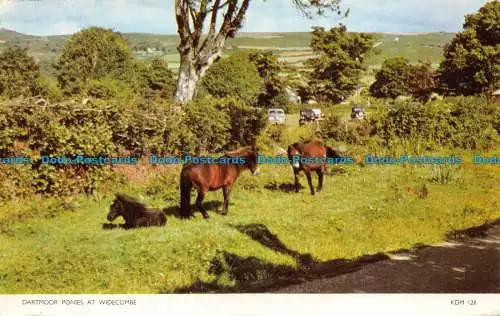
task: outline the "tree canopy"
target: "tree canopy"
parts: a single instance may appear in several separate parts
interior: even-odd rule
[[[201,82],[200,92],[201,96],[205,93],[221,98],[230,96],[235,97],[250,105],[256,105],[259,95],[264,92],[264,81],[254,63],[249,61],[248,53],[244,52],[235,52],[228,57],[219,59],[208,70]]]
[[[348,33],[344,24],[326,31],[323,27],[313,27],[311,46],[313,51],[318,57],[308,60],[307,64],[311,69],[309,84],[314,95],[321,100],[336,102],[340,102],[349,96],[358,86],[361,74],[365,67],[364,62],[366,55],[370,52],[374,38],[372,35],[360,33]]]
[[[0,54],[0,93],[8,97],[16,97],[21,95],[30,96],[34,94],[38,87],[38,80],[40,76],[40,69],[34,58],[28,55],[27,48],[9,47]]]
[[[498,61],[500,60],[500,1],[492,1],[485,4],[477,13],[465,16],[464,30],[456,34],[453,40],[445,47],[444,54],[444,59],[441,63],[438,70],[440,86],[444,93],[450,95],[467,95],[480,94],[498,88],[500,77],[500,65]]]
[[[279,74],[284,70],[283,66],[276,55],[273,51],[251,51],[248,56],[250,62],[252,62],[256,67],[260,76],[264,81],[264,90],[258,97],[258,105],[266,107],[286,107],[287,99],[286,90],[286,81]]]
[[[120,34],[109,29],[98,27],[90,27],[72,35],[64,47],[60,56],[55,66],[59,83],[66,94],[73,94],[82,92],[87,81],[91,79],[96,80],[101,79],[105,77],[115,79],[131,80],[133,76],[133,56],[124,37]]]
[[[383,63],[381,68],[375,75],[376,80],[370,87],[370,94],[375,97],[382,98],[395,98],[401,95],[407,94],[409,87],[409,83],[411,68],[407,59],[403,57],[387,58]]]
[[[383,63],[381,68],[375,75],[376,80],[370,87],[370,94],[375,97],[380,98],[395,98],[404,95],[410,95],[420,100],[425,101],[427,100],[435,88],[435,75],[430,62],[411,65],[407,59],[402,57],[387,58]]]

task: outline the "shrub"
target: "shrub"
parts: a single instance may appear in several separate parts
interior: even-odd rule
[[[133,95],[133,91],[131,87],[122,81],[114,79],[107,77],[99,79],[90,79],[87,84],[86,89],[86,93],[90,96],[96,98],[105,100],[116,99],[122,100],[126,101],[131,99]]]
[[[158,154],[177,153],[184,149],[192,152],[192,137],[190,131],[181,119],[181,115],[167,105],[147,103],[130,105],[126,109],[118,100],[89,102],[84,106],[70,102],[59,104],[40,105],[27,100],[0,105],[0,151],[2,156],[11,156],[23,154],[30,156],[47,155],[74,158],[78,155],[90,157],[111,156],[117,153],[118,148],[125,149],[133,155],[152,153]],[[30,180],[29,186],[34,192],[61,195],[82,192],[91,192],[112,175],[110,165],[47,165],[38,160],[33,162],[28,171],[20,168],[17,173],[8,173],[4,170],[0,170],[4,178],[10,177],[19,182]],[[12,191],[6,187],[5,192]],[[24,189],[18,192],[22,194]]]
[[[29,56],[27,52],[27,48],[15,48],[9,47],[0,53],[0,93],[10,98],[21,96],[27,97],[32,96],[36,93],[38,85],[38,80],[40,76],[40,69],[33,57]]]
[[[92,79],[97,80],[105,77],[122,80],[130,83],[135,80],[134,60],[132,55],[125,40],[120,33],[115,32],[110,29],[106,29],[98,27],[90,27],[72,35],[64,47],[59,58],[55,66],[57,73],[57,78],[63,90],[67,95],[78,94],[84,92],[87,82]]]
[[[228,146],[229,148],[234,147],[254,145],[256,144],[257,138],[261,130],[266,126],[267,120],[265,112],[261,109],[249,106],[243,103],[241,100],[233,98],[229,98],[221,101],[221,109],[228,114],[231,122],[230,139]]]
[[[343,120],[340,116],[333,114],[326,114],[323,121],[321,121],[320,126],[321,136],[326,139],[331,139],[337,141],[343,141],[348,143],[355,144],[359,142],[358,136],[352,126],[348,125],[347,121]]]
[[[260,76],[255,64],[249,61],[247,53],[237,52],[226,58],[222,58],[215,62],[206,72],[200,83],[199,87],[198,96],[202,97],[207,94],[220,98],[229,97],[234,97],[239,99],[244,103],[250,105],[256,105],[259,95],[264,92],[264,81]]]
[[[185,115],[183,119],[186,125],[193,134],[196,140],[196,151],[213,151],[218,152],[225,148],[230,138],[231,121],[228,113],[219,111],[218,106],[218,100],[210,96],[196,100],[188,104],[185,108]]]
[[[284,70],[284,68],[280,62],[277,55],[272,51],[251,51],[248,56],[250,62],[252,62],[256,67],[260,76],[264,81],[264,92],[260,93],[258,97],[258,105],[266,108],[279,107],[284,108],[285,112],[288,108],[288,99],[286,91],[286,82],[280,75]]]
[[[370,87],[370,94],[375,97],[382,98],[395,98],[398,96],[407,94],[409,89],[409,83],[411,71],[411,67],[408,60],[402,57],[388,58],[383,63],[381,68],[375,75],[376,80]]]
[[[180,153],[183,149],[189,152],[193,150],[192,144],[193,136],[191,132],[185,124],[180,113],[169,103],[154,103],[148,100],[144,100],[136,104],[132,104],[123,109],[116,105],[111,107],[108,113],[109,118],[108,120],[112,125],[114,143],[136,155],[141,155],[151,153],[157,155]]]
[[[498,121],[500,110],[492,104],[485,98],[473,97],[459,97],[455,98],[450,98],[448,102],[452,102],[450,124],[453,130],[451,140],[453,146],[469,149],[491,148],[494,145],[498,136]]]
[[[52,77],[42,76],[38,78],[37,87],[34,94],[39,95],[43,97],[49,101],[47,102],[55,102],[62,101],[63,97],[63,93],[58,84],[56,79]]]
[[[156,97],[170,99],[173,97],[175,91],[176,85],[175,77],[173,72],[168,68],[168,64],[162,59],[156,58],[152,60],[151,64],[147,66],[144,74],[144,78],[146,81],[148,90],[146,95],[152,97]]]
[[[470,149],[489,148],[495,143],[497,135],[494,124],[498,109],[490,105],[486,99],[471,97],[461,97],[459,98],[449,98],[442,101],[437,100],[430,102],[425,105],[421,103],[404,101],[398,102],[390,109],[382,120],[379,134],[389,146],[394,140],[399,139],[411,140],[425,145],[431,148],[435,145],[445,145]]]

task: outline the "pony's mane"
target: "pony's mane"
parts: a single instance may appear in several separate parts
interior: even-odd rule
[[[136,210],[143,211],[147,209],[146,205],[138,200],[132,197],[122,193],[117,193],[116,195],[116,199],[117,199],[121,202],[132,207],[133,210]]]
[[[257,149],[255,147],[251,146],[245,146],[247,147],[242,147],[232,151],[226,151],[224,155],[224,157],[245,156],[246,156],[252,153],[256,153],[257,151]]]

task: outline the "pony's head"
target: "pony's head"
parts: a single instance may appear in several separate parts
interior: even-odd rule
[[[107,220],[109,221],[113,221],[114,220],[118,217],[123,215],[123,205],[118,195],[117,195],[114,200],[110,207],[110,210],[107,216]]]
[[[290,145],[287,150],[288,157],[291,163],[293,168],[299,168],[300,166],[299,162],[297,161],[296,161],[292,163],[294,155],[295,156],[300,156],[301,153],[300,152],[297,148],[297,144],[299,143],[295,143],[291,145]]]
[[[237,156],[245,158],[245,162],[244,166],[250,170],[254,175],[258,174],[260,171],[260,169],[258,165],[258,148],[254,146],[246,146],[248,147],[243,147],[230,152],[226,152],[227,157],[228,156]]]

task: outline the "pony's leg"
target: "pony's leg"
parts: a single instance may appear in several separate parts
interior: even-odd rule
[[[311,195],[314,195],[315,193],[314,188],[312,182],[312,178],[311,171],[308,169],[305,170],[305,171],[308,183],[311,191]]]
[[[322,169],[320,169],[316,171],[316,172],[318,176],[318,186],[316,192],[320,192],[322,191],[324,175],[324,170]]]
[[[229,202],[230,198],[231,186],[225,186],[227,187],[223,187],[224,202],[222,215],[227,215],[228,211]]]
[[[200,191],[199,189],[198,194],[196,201],[196,205],[202,214],[205,219],[208,219],[209,217],[208,213],[206,211],[202,205],[202,202],[205,196],[205,191],[204,193],[201,189]]]
[[[300,170],[298,170],[294,169],[295,185],[295,192],[299,192],[299,185],[300,187],[299,179],[298,175]]]

